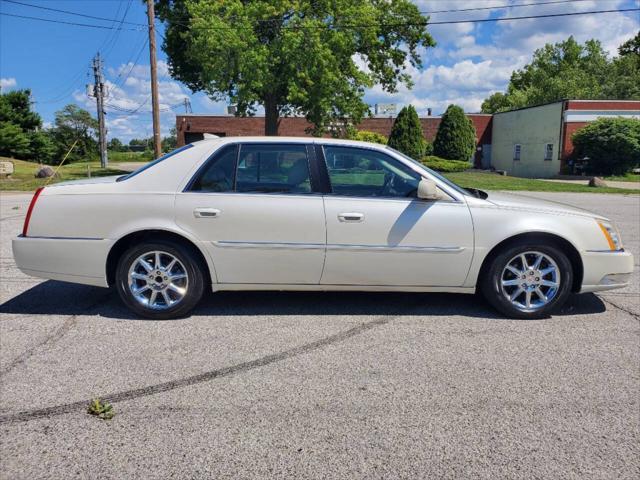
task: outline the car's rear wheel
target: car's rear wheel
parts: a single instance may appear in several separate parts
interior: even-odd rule
[[[119,295],[125,304],[138,315],[153,319],[169,319],[185,316],[194,308],[201,299],[204,289],[204,278],[198,259],[190,249],[171,241],[158,241],[136,245],[127,250],[120,259],[116,273],[116,283]]]
[[[547,316],[562,305],[570,294],[573,281],[573,269],[567,256],[552,243],[541,243],[531,244],[525,241],[511,246],[493,257],[481,280],[480,289],[489,303],[505,315],[512,318],[531,319],[542,318]]]

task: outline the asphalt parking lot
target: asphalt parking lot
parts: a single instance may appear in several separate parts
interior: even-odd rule
[[[561,313],[541,321],[504,320],[474,296],[434,294],[309,293],[222,293],[209,296],[190,318],[172,322],[133,319],[112,291],[26,277],[16,269],[11,252],[11,238],[19,233],[30,195],[5,194],[0,195],[0,477],[4,479],[66,478],[589,478],[638,478],[640,467],[640,281],[637,265],[640,259],[640,196],[536,193],[532,195],[580,206],[609,216],[619,224],[626,247],[636,255],[636,269],[631,287],[599,295],[574,295]],[[117,415],[106,422],[85,413],[89,398],[111,398]]]

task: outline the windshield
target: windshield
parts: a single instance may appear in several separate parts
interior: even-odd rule
[[[423,164],[418,161],[391,147],[387,146],[386,148],[408,160],[414,164],[427,171],[432,175],[438,179],[457,192],[464,195],[470,195],[471,193],[467,190],[459,186],[448,179],[439,173],[427,167]]]
[[[178,148],[168,153],[149,163],[145,164],[139,168],[130,173],[120,177],[115,181],[119,181],[118,182],[126,180],[150,168],[164,160],[165,160],[193,146],[191,143],[186,145]]]

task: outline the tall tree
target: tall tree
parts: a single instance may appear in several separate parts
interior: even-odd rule
[[[607,98],[630,99],[640,99],[640,87],[633,87],[640,83],[639,73],[631,58],[617,65],[618,59],[610,60],[598,40],[589,40],[580,45],[572,36],[566,40],[555,44],[548,44],[534,52],[532,62],[521,69],[513,72],[506,93],[494,93],[482,103],[483,113],[490,113],[557,101],[568,98],[583,99],[603,99]],[[633,52],[633,40],[624,50]]]
[[[31,144],[31,137],[35,130],[41,127],[42,123],[41,118],[37,113],[31,110],[30,90],[18,90],[5,93],[0,93],[0,155],[8,156],[17,158],[28,159],[32,153]]]
[[[0,94],[0,122],[9,122],[19,127],[24,132],[29,132],[41,127],[42,123],[41,118],[37,112],[31,110],[31,91],[27,89],[25,90],[17,90]]]
[[[635,37],[623,43],[618,50],[619,56],[614,58],[611,65],[603,87],[606,98],[617,98],[622,99],[627,98],[640,99],[640,30]]]
[[[472,122],[465,114],[461,107],[454,105],[449,105],[442,118],[433,144],[434,155],[447,159],[469,161],[474,152],[476,144],[476,133],[475,128]]]
[[[229,0],[225,1],[191,0],[155,0],[158,17],[167,25],[162,49],[167,53],[171,74],[194,91],[204,91],[214,100],[228,99],[237,106],[238,115],[254,115],[258,106],[263,106],[265,111],[265,135],[277,135],[280,116],[302,113],[314,127],[314,134],[322,133],[331,123],[347,117],[356,125],[370,109],[363,101],[364,90],[378,83],[385,91],[395,92],[399,83],[413,85],[406,66],[421,67],[420,49],[434,46],[435,42],[426,30],[428,18],[421,15],[416,5],[408,0],[270,0]]]
[[[422,127],[417,112],[413,106],[409,105],[401,110],[398,115],[393,124],[387,144],[391,147],[415,159],[420,160],[424,154],[425,148],[425,142]]]
[[[69,104],[59,111],[55,112],[55,126],[53,130],[54,137],[58,146],[58,156],[64,155],[77,139],[76,145],[69,156],[69,161],[92,158],[97,155],[96,131],[98,127],[98,122],[89,112],[73,104]]]

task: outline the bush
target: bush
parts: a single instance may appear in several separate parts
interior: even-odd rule
[[[423,155],[425,156],[429,156],[433,155],[433,143],[431,142],[425,141],[424,144],[424,151]]]
[[[471,168],[470,162],[458,160],[450,160],[435,156],[432,155],[424,157],[421,161],[424,165],[430,168],[439,172],[449,173],[454,172],[460,172],[465,171]]]
[[[348,137],[350,140],[354,140],[375,143],[386,145],[387,143],[387,138],[383,135],[376,132],[366,131],[356,131],[349,134]]]
[[[455,105],[449,105],[443,116],[436,135],[433,146],[433,154],[445,159],[456,160],[469,160],[472,156],[475,150],[476,142],[476,134],[474,126],[470,119],[466,117],[462,108]]]
[[[414,159],[419,159],[424,155],[425,145],[422,128],[416,111],[413,106],[409,105],[401,110],[394,122],[387,145],[401,152]]]
[[[574,148],[574,156],[580,159],[588,157],[586,168],[587,173],[597,175],[623,175],[636,166],[640,164],[640,120],[619,118],[603,118],[593,122],[579,130],[572,137]]]

